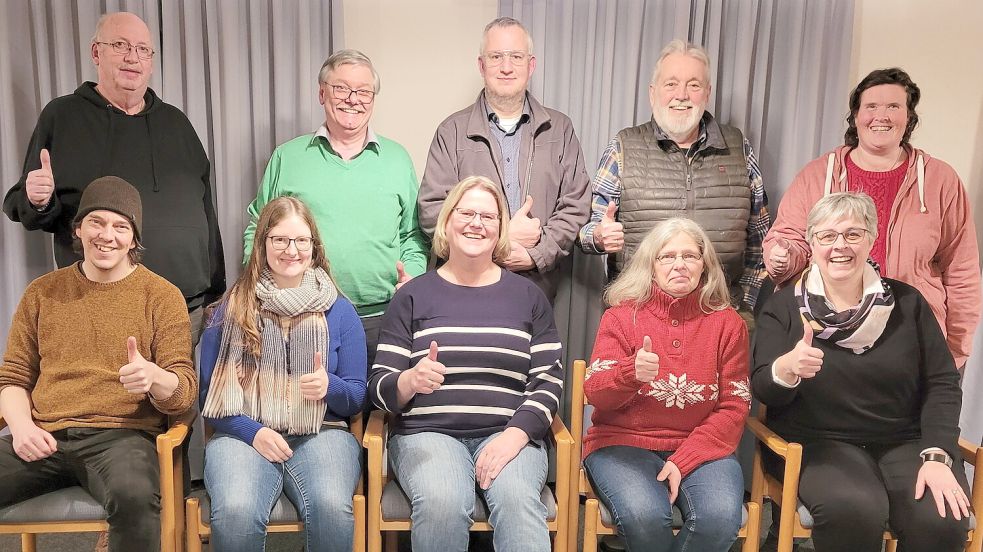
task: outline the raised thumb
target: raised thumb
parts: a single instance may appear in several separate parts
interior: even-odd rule
[[[139,352],[137,348],[137,342],[134,336],[129,336],[127,339],[127,350],[128,362],[132,363],[143,358]]]
[[[642,349],[647,352],[652,352],[652,343],[651,339],[647,334],[643,339],[643,345]]]
[[[405,279],[406,275],[403,263],[401,261],[397,261],[396,263],[397,277],[397,281],[401,281]]]
[[[776,241],[775,246],[782,250],[783,254],[787,254],[791,247],[791,243],[785,238],[778,238]]]
[[[807,346],[812,347],[813,341],[814,333],[813,329],[811,325],[808,321],[803,320],[803,333],[802,342],[806,344]]]
[[[436,341],[431,341],[427,358],[432,361],[437,362],[438,346]]]
[[[531,195],[527,195],[525,201],[519,209],[515,213],[514,217],[523,216],[528,216],[531,210],[533,203],[533,199]]]
[[[317,351],[314,356],[314,370],[327,370],[323,364],[323,359],[321,351]]]
[[[41,169],[49,171],[51,170],[50,152],[46,149],[42,149],[40,153],[40,157]]]
[[[610,201],[607,206],[606,211],[604,217],[605,219],[614,222],[618,208],[617,204],[613,201]]]

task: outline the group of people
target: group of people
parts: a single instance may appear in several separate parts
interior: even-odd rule
[[[560,408],[565,369],[552,309],[562,261],[578,243],[586,253],[608,254],[611,281],[584,388],[595,414],[584,442],[584,467],[630,550],[729,550],[741,523],[743,474],[734,454],[754,395],[767,406],[768,423],[784,437],[804,444],[800,499],[814,512],[816,550],[876,550],[887,525],[909,549],[958,550],[968,522],[968,489],[956,446],[960,400],[959,378],[980,313],[979,253],[966,191],[950,166],[909,145],[920,90],[901,69],[875,70],[851,94],[846,144],[806,166],[786,193],[772,227],[756,154],[740,130],[717,122],[709,112],[709,58],[701,48],[676,40],[665,46],[650,78],[651,121],[619,132],[605,150],[592,185],[571,119],[539,103],[526,89],[536,64],[531,36],[517,19],[497,18],[485,28],[477,63],[485,84],[474,104],[448,117],[435,132],[421,183],[404,148],[369,128],[380,77],[365,54],[346,49],[329,56],[316,78],[324,125],[275,148],[249,212],[242,274],[227,290],[208,159],[186,117],[147,87],[155,51],[147,25],[131,13],[114,13],[101,18],[90,46],[99,79],[47,105],[32,136],[22,178],[5,196],[4,211],[12,220],[53,233],[59,267],[31,283],[15,313],[0,373],[0,412],[12,435],[0,439],[0,508],[69,485],[83,485],[107,509],[110,550],[159,548],[158,470],[152,437],[165,429],[167,417],[198,405],[211,433],[205,449],[205,484],[211,499],[211,544],[214,550],[262,550],[271,510],[282,493],[295,505],[304,524],[307,550],[350,550],[354,537],[352,495],[361,475],[361,446],[347,428],[367,403],[390,413],[389,466],[411,503],[414,550],[466,550],[477,492],[487,502],[497,550],[550,550],[546,507],[539,498],[548,474],[549,429]],[[755,309],[759,290],[769,278],[780,290]],[[672,505],[683,513],[683,529],[673,535]],[[765,468],[781,474],[779,460],[766,457]],[[197,377],[191,349],[201,339]]]

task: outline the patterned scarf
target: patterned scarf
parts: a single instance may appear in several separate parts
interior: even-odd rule
[[[795,284],[794,293],[801,315],[813,328],[815,338],[831,342],[860,355],[870,349],[882,333],[889,319],[895,303],[893,295],[888,284],[881,279],[875,266],[867,263],[863,269],[863,297],[856,307],[839,312],[832,308],[825,295],[825,289],[819,269],[813,264],[806,269]]]
[[[322,350],[322,361],[326,364],[329,336],[324,314],[337,299],[338,293],[326,272],[320,268],[307,270],[299,287],[283,289],[277,288],[268,267],[261,275],[255,291],[260,307],[257,317],[260,328],[261,354],[258,359],[246,349],[243,329],[227,316],[223,324],[222,340],[203,411],[203,416],[215,418],[245,415],[276,431],[296,435],[310,434],[319,432],[327,407],[325,402],[304,400],[300,390],[300,377],[321,367],[313,367],[314,354]]]

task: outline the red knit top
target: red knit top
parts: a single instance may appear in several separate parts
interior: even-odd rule
[[[886,251],[886,241],[892,208],[908,168],[908,163],[900,163],[897,168],[881,172],[864,170],[854,163],[851,156],[847,154],[846,159],[847,176],[850,190],[865,193],[873,199],[877,216],[877,229],[878,235],[874,242],[870,255],[879,266],[885,267]]]
[[[603,447],[619,445],[631,446],[657,451],[674,451],[669,460],[675,463],[684,477],[702,463],[722,458],[734,452],[742,435],[744,422],[749,413],[751,399],[748,377],[749,350],[748,333],[744,322],[733,308],[705,313],[699,307],[699,289],[681,299],[674,298],[655,287],[653,299],[636,311],[633,305],[618,305],[607,310],[601,320],[585,382],[585,395],[595,408],[591,425],[584,439],[584,457]],[[651,338],[654,352],[659,355],[659,374],[651,383],[644,384],[635,378],[634,360],[646,334]]]

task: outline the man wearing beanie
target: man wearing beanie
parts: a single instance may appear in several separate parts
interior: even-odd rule
[[[110,550],[160,550],[159,470],[154,437],[165,430],[167,416],[185,413],[197,395],[197,383],[191,357],[190,324],[184,298],[177,287],[140,265],[143,212],[139,191],[121,178],[107,176],[93,181],[85,188],[72,224],[76,247],[83,260],[35,279],[27,288],[14,315],[0,372],[0,413],[12,434],[0,438],[0,508],[67,486],[81,485],[105,508],[108,517]]]

